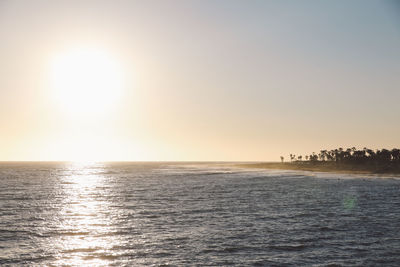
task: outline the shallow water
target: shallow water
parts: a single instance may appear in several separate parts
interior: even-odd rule
[[[236,168],[221,164],[139,163],[102,163],[82,164],[60,163],[0,163],[0,265],[105,266],[222,266],[226,265],[249,266],[398,266],[400,259],[400,179],[364,178],[330,174],[316,174],[285,171],[249,170]]]

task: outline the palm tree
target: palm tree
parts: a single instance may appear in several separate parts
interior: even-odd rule
[[[331,151],[327,151],[326,154],[326,156],[328,161],[333,161],[334,157],[334,154],[332,150]]]
[[[362,149],[358,150],[354,147],[345,149],[341,148],[329,150],[321,150],[318,154],[314,152],[310,155],[305,155],[305,160],[313,164],[318,164],[319,162],[330,161],[334,161],[339,166],[343,164],[362,164],[369,168],[368,164],[377,170],[390,171],[395,171],[400,170],[400,149],[394,148],[392,150],[384,149],[379,150],[379,148],[375,151],[366,147]],[[297,156],[293,154],[290,154],[290,158],[292,162],[295,161],[302,162],[303,156],[301,155]]]
[[[376,155],[374,151],[372,149],[368,149],[367,147],[366,153],[367,152],[369,156],[367,157],[370,159],[374,159],[375,155]]]
[[[347,147],[346,151],[343,152],[343,158],[347,160],[348,161],[352,160],[351,159],[351,154],[352,156],[351,152],[352,154],[352,149],[348,148]]]
[[[394,148],[393,150],[392,148],[391,154],[393,161],[400,161],[400,149],[398,149]]]
[[[381,152],[381,159],[384,161],[390,161],[391,159],[391,155],[390,151],[386,149],[382,149]]]
[[[318,156],[314,151],[311,156],[310,154],[310,161],[314,162],[318,161]]]
[[[336,149],[333,151],[335,160],[337,163],[339,160],[339,156],[340,158],[339,153],[341,152],[337,149]]]
[[[321,150],[320,153],[320,159],[321,161],[325,161],[325,160],[327,157],[327,150]]]

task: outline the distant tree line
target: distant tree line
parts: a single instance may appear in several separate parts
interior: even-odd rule
[[[381,165],[386,165],[388,164],[393,165],[400,165],[400,149],[394,148],[391,150],[385,149],[381,149],[373,150],[365,147],[361,150],[358,150],[354,147],[345,149],[341,148],[330,150],[322,150],[318,153],[314,152],[308,155],[303,156],[299,155],[290,154],[290,161],[299,163],[300,162],[308,162],[312,163],[323,162],[334,162],[338,164],[366,164],[373,163]],[[280,158],[283,163],[284,157],[281,156]]]

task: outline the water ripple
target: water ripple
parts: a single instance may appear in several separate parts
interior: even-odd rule
[[[85,164],[50,163],[1,163],[0,168],[0,265],[53,266],[193,266],[396,266],[400,260],[400,208],[400,180],[369,177],[344,177],[332,174],[307,174],[288,171],[258,171],[234,168],[226,164],[135,163]]]

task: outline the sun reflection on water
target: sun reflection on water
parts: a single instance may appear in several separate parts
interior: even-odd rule
[[[112,247],[118,244],[118,240],[113,236],[113,232],[115,232],[113,218],[110,214],[109,206],[111,204],[107,198],[108,194],[107,178],[104,174],[105,170],[105,166],[99,163],[75,163],[67,165],[61,177],[62,191],[64,198],[62,207],[58,216],[58,226],[59,236],[56,245],[60,254],[56,265],[91,266],[100,266],[107,265],[108,260],[116,256],[111,253]]]

